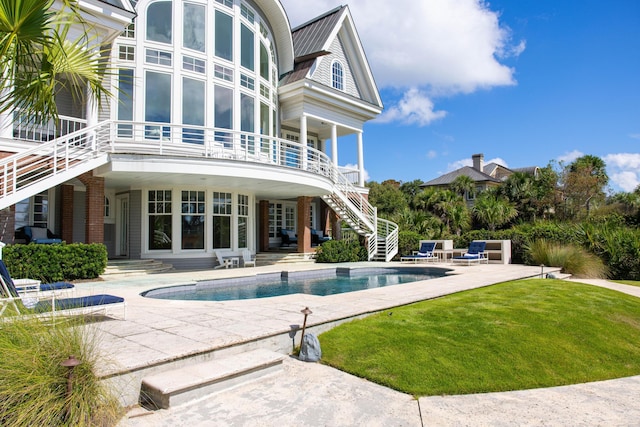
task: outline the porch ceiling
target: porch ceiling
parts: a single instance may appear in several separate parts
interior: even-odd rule
[[[131,160],[124,157],[116,157],[108,164],[95,171],[95,175],[105,177],[105,188],[120,191],[148,188],[157,188],[162,186],[216,189],[223,191],[237,191],[244,190],[260,199],[286,199],[301,196],[316,197],[331,193],[332,184],[326,177],[293,169],[255,164],[248,164],[241,162],[185,159],[148,159],[141,164],[140,159]]]

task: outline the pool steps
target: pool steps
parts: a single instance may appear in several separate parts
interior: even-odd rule
[[[141,404],[150,409],[166,409],[170,407],[192,401],[209,395],[280,371],[285,355],[264,349],[258,349],[233,355],[200,363],[191,364],[180,368],[166,371],[145,377],[142,381],[140,396]]]

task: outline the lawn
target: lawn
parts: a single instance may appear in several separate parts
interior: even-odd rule
[[[547,279],[531,279],[504,283],[393,309],[342,325],[320,335],[323,363],[386,386],[417,396],[462,394],[547,387],[615,378],[640,374],[640,299],[606,289],[578,283]]]
[[[624,284],[634,286],[640,286],[640,281],[626,280],[615,280],[613,281],[617,283]]]

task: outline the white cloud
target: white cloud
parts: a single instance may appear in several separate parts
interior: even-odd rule
[[[433,121],[440,119],[446,116],[446,111],[434,111],[434,105],[427,95],[416,88],[411,88],[406,92],[401,100],[395,105],[386,110],[375,120],[380,123],[399,122],[405,124],[416,124],[420,126],[424,126],[429,124]]]
[[[573,151],[563,154],[565,155],[558,156],[557,160],[560,162],[567,164],[572,162],[578,158],[584,156],[584,153],[583,153],[578,150],[573,150]]]
[[[629,137],[633,139],[640,139],[640,133],[636,133],[638,134],[630,134]]]
[[[429,159],[433,159],[437,157],[437,152],[434,150],[429,150],[426,155],[427,158]]]
[[[405,0],[350,0],[348,3],[374,75],[380,88],[394,88],[410,92],[417,89],[427,103],[408,103],[407,98],[414,98],[407,93],[397,105],[390,106],[387,118],[422,126],[431,123],[434,119],[443,117],[444,112],[435,110],[431,100],[438,96],[449,96],[461,93],[470,93],[479,89],[515,84],[514,70],[498,61],[507,57],[520,55],[527,47],[524,41],[512,43],[510,30],[500,23],[498,13],[489,9],[489,3],[483,0],[435,0],[427,1]],[[281,0],[294,27],[342,4],[343,0]],[[415,107],[416,112],[408,112]]]
[[[607,172],[613,185],[618,187],[626,192],[632,192],[640,183],[640,153],[618,153],[616,154],[610,154],[603,157],[607,167]]]

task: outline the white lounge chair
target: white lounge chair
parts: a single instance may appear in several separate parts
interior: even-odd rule
[[[215,254],[217,258],[218,263],[219,264],[214,267],[214,269],[226,268],[226,269],[234,267],[233,266],[232,259],[228,258],[224,259],[221,252],[219,251],[214,251]]]
[[[242,251],[242,252],[244,267],[252,266],[254,267],[256,266],[256,262],[255,258],[253,259],[252,260],[252,255],[250,251],[246,249]]]

